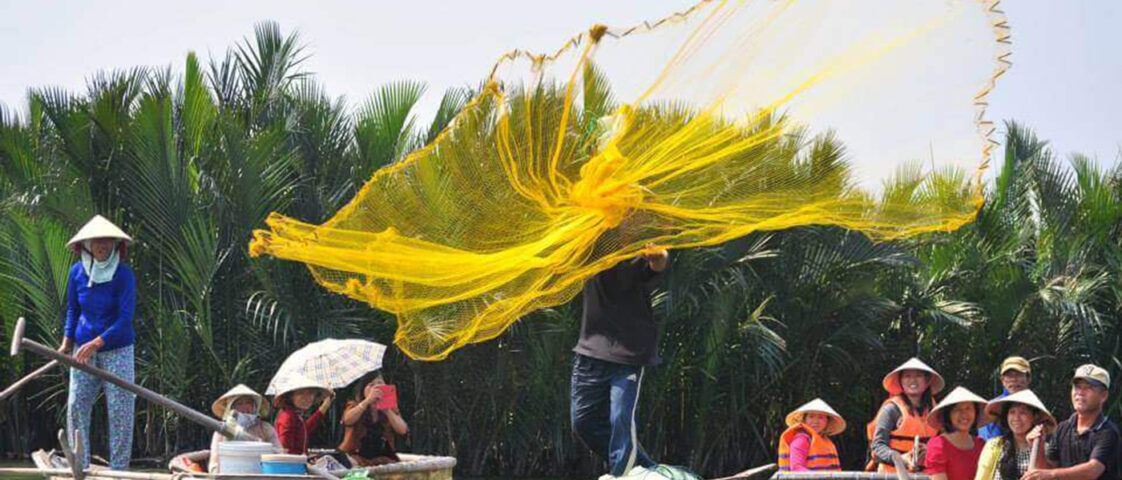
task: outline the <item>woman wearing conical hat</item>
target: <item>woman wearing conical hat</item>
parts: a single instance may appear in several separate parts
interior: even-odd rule
[[[983,411],[986,404],[986,400],[963,387],[957,387],[940,402],[932,411],[927,420],[930,426],[941,429],[943,433],[931,439],[927,445],[927,455],[925,459],[925,472],[934,480],[974,480],[979,457],[985,443],[978,435],[978,429],[986,423]]]
[[[269,413],[269,407],[263,396],[243,384],[239,384],[216,400],[212,405],[212,412],[218,417],[229,423],[235,423],[249,434],[258,438],[262,441],[272,443],[279,453],[282,448],[274,427],[263,419]],[[226,440],[225,436],[219,433],[215,433],[212,438],[208,471],[217,472],[219,467],[219,458],[218,454],[219,444]]]
[[[933,397],[945,387],[945,381],[936,371],[917,358],[912,358],[886,375],[881,384],[890,396],[882,405],[875,419],[866,427],[871,443],[872,460],[869,466],[881,472],[895,472],[893,455],[901,455],[909,471],[919,471],[922,467],[926,442],[940,430],[929,425],[926,420],[934,404]]]
[[[1028,471],[1032,445],[1026,436],[1038,425],[1044,425],[1046,431],[1056,427],[1056,421],[1042,402],[1031,390],[1024,390],[989,402],[985,408],[985,412],[990,421],[1000,422],[1002,432],[1000,436],[987,441],[980,457],[975,480],[1018,480]]]
[[[313,380],[299,376],[292,376],[288,382],[278,387],[272,402],[278,411],[275,428],[281,445],[287,454],[306,455],[308,451],[308,442],[310,435],[322,425],[335,395],[332,390]],[[305,419],[301,414],[313,408],[318,398],[320,402],[319,407]]]
[[[67,305],[63,339],[60,352],[68,354],[72,351],[76,360],[98,367],[131,382],[135,378],[134,349],[135,335],[133,322],[136,303],[136,281],[133,272],[125,262],[128,244],[133,240],[115,224],[100,216],[94,216],[67,244],[81,258],[71,266],[68,276]],[[110,465],[114,470],[126,470],[130,462],[134,421],[135,395],[123,389],[77,369],[71,369],[68,399],[68,429],[77,433],[83,455],[79,460],[84,468],[89,465],[89,428],[91,411],[100,389],[104,386],[109,415]]]
[[[830,437],[838,434],[846,429],[846,421],[822,399],[815,399],[793,411],[786,417],[787,430],[780,436],[778,465],[781,471],[842,471],[836,448]]]

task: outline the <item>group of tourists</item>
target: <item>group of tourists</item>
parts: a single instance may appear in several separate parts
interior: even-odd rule
[[[96,215],[67,244],[80,258],[70,270],[63,338],[59,351],[73,356],[77,361],[101,368],[129,382],[134,382],[134,314],[136,306],[136,282],[134,274],[125,261],[131,237],[105,218]],[[237,385],[214,402],[211,409],[215,415],[251,436],[274,445],[278,452],[307,455],[309,435],[323,425],[335,395],[332,390],[310,383],[287,385],[274,396],[271,406],[262,395],[244,385]],[[337,460],[345,466],[371,466],[396,462],[395,437],[407,434],[408,427],[397,408],[379,405],[385,383],[382,373],[374,371],[358,382],[353,399],[345,404],[341,421],[344,431]],[[135,394],[76,368],[70,370],[67,427],[76,437],[83,467],[90,465],[89,430],[91,410],[100,391],[104,389],[109,415],[110,468],[125,471],[130,463],[134,425]],[[228,439],[215,432],[211,445],[208,469],[214,472],[219,466],[219,445]],[[265,420],[272,407],[276,409],[275,427]]]
[[[1111,382],[1109,373],[1097,365],[1078,366],[1071,380],[1071,401],[1074,414],[1059,424],[1030,387],[1031,367],[1026,359],[1016,356],[1005,359],[1000,370],[1004,393],[988,401],[965,388],[957,387],[935,405],[934,399],[945,387],[944,377],[919,359],[912,358],[885,376],[882,385],[888,396],[868,428],[870,459],[866,469],[894,473],[897,468],[926,473],[935,480],[1117,480],[1122,449],[1119,429],[1103,412]],[[778,450],[778,467],[784,471],[841,471],[841,467],[833,437],[846,429],[846,420],[825,402],[817,398],[790,413],[786,418],[787,430],[781,435]]]
[[[224,421],[238,425],[243,431],[263,441],[273,444],[277,451],[297,455],[307,455],[309,451],[309,438],[324,422],[334,399],[334,391],[310,384],[305,386],[295,385],[284,388],[276,394],[271,405],[277,409],[275,427],[264,420],[271,409],[263,396],[244,385],[238,385],[220,397],[212,406],[213,413]],[[396,438],[408,433],[408,426],[397,408],[379,408],[378,403],[383,393],[378,387],[386,384],[381,372],[374,372],[365,380],[359,381],[353,399],[345,403],[341,423],[344,427],[344,436],[337,448],[341,455],[332,457],[330,461],[337,461],[344,467],[365,467],[400,462],[395,449]],[[212,439],[207,469],[213,472],[220,468],[219,448],[221,443],[230,440],[216,432]]]
[[[881,383],[888,396],[867,428],[869,461],[865,469],[892,473],[898,468],[930,474],[935,480],[1111,480],[1119,478],[1119,429],[1102,413],[1110,385],[1109,372],[1092,364],[1077,368],[1071,382],[1072,417],[1058,424],[1041,400],[1030,390],[1031,366],[1023,357],[1009,357],[999,368],[1005,393],[990,402],[960,386],[936,404],[935,398],[947,385],[940,374],[919,359],[910,359],[886,375]],[[624,261],[596,275],[584,285],[582,323],[573,363],[571,386],[571,417],[574,434],[608,463],[609,472],[600,480],[697,478],[684,469],[655,463],[640,445],[634,420],[644,371],[658,364],[658,329],[650,301],[654,285],[670,264],[668,251],[649,245],[633,260]],[[786,416],[787,430],[779,437],[778,464],[783,471],[840,471],[841,465],[832,438],[846,429],[846,421],[822,399],[814,399]],[[1036,439],[1037,455],[1030,455]]]
[[[885,376],[882,384],[888,396],[868,428],[870,468],[889,473],[897,467],[930,474],[937,480],[1089,480],[1118,478],[1119,430],[1103,413],[1111,376],[1099,366],[1079,366],[1070,384],[1074,416],[1058,424],[1029,386],[1032,371],[1027,360],[1012,356],[1001,365],[1001,376],[1006,392],[990,402],[959,386],[936,405],[935,398],[945,387],[943,376],[917,358],[908,361]],[[655,463],[639,444],[635,420],[644,369],[657,365],[659,333],[650,300],[654,285],[671,263],[668,251],[649,244],[643,252],[596,275],[584,285],[580,338],[574,350],[571,381],[571,421],[574,435],[609,464],[605,478],[642,478],[646,480],[697,478],[684,469]],[[83,227],[68,244],[80,258],[70,270],[62,352],[130,381],[134,381],[134,315],[136,304],[136,279],[125,261],[131,237],[99,215]],[[334,392],[321,386],[293,384],[276,393],[271,403],[244,384],[236,386],[213,403],[213,414],[289,454],[308,454],[308,436],[322,426],[334,399]],[[378,408],[384,378],[376,372],[360,383],[341,413],[345,434],[337,449],[345,455],[341,460],[354,466],[370,466],[397,461],[393,440],[409,430],[397,407]],[[134,417],[134,394],[78,369],[70,369],[67,426],[78,437],[83,465],[89,465],[89,420],[93,403],[103,386],[109,409],[110,467],[117,470],[127,469],[130,459]],[[798,408],[785,418],[789,428],[779,438],[779,466],[786,471],[842,469],[831,438],[847,428],[844,418],[818,398]],[[211,445],[210,469],[219,467],[218,448],[225,438],[216,433]],[[276,410],[275,427],[264,420],[272,408]],[[1032,453],[1034,439],[1040,452]]]

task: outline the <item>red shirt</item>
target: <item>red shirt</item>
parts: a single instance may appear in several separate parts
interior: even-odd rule
[[[942,435],[938,435],[930,440],[927,445],[927,451],[925,463],[925,473],[930,474],[943,473],[947,475],[948,480],[974,480],[980,455],[984,446],[984,441],[978,437],[973,437],[973,448],[966,450],[959,449]]]
[[[300,415],[294,408],[286,407],[277,414],[275,427],[279,441],[287,454],[306,454],[308,445],[308,435],[316,430],[322,422],[324,416],[318,409],[306,420],[302,419]]]

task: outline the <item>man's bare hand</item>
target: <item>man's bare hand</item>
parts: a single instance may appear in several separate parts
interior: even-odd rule
[[[1040,469],[1035,469],[1031,469],[1021,477],[1021,480],[1053,480],[1054,476],[1050,470]]]
[[[653,244],[647,244],[641,255],[648,263],[649,267],[656,272],[661,272],[667,268],[669,261],[669,252],[664,248],[658,247]]]

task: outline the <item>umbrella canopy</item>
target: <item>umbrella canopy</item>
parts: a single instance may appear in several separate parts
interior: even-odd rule
[[[288,387],[297,383],[304,384],[310,382],[328,389],[333,389],[345,387],[369,372],[380,369],[386,347],[378,343],[355,339],[329,339],[309,344],[290,355],[281,366],[266,389],[266,395],[276,395],[288,390]]]

